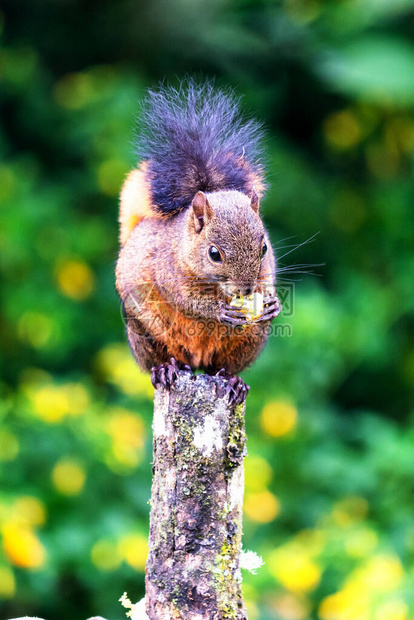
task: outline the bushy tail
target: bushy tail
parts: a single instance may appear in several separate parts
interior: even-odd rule
[[[231,89],[227,91],[215,89],[213,82],[207,81],[200,84],[192,79],[187,79],[178,89],[162,86],[156,91],[150,91],[143,102],[136,141],[139,157],[148,162],[147,177],[150,185],[152,208],[163,214],[174,213],[188,207],[197,191],[237,190],[249,195],[253,187],[260,196],[264,189],[263,172],[260,164],[262,129],[256,120],[244,120],[241,115],[240,101]]]

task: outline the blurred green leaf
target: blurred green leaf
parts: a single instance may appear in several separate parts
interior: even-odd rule
[[[321,58],[318,70],[331,86],[339,91],[362,100],[387,106],[392,105],[404,106],[414,103],[414,47],[407,41],[386,36],[378,36],[370,35],[359,39],[328,55]]]

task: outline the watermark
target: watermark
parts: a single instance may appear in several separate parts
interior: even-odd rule
[[[218,309],[227,300],[217,282],[210,282],[193,279],[189,285],[194,284],[193,291],[188,294],[188,281],[185,301],[181,300],[179,294],[175,295],[175,299],[166,302],[171,296],[171,281],[157,287],[152,283],[145,281],[139,282],[124,296],[122,304],[122,315],[125,325],[129,326],[143,338],[156,338],[178,329],[189,338],[211,337],[222,338],[238,336],[261,337],[292,337],[292,327],[288,320],[295,314],[295,283],[290,283],[281,285],[261,287],[260,296],[250,295],[251,301],[248,312],[246,311],[242,324],[232,324],[220,319]],[[276,296],[282,306],[277,318],[266,320],[265,315],[266,308]]]

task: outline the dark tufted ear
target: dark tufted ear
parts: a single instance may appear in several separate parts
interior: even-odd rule
[[[194,217],[195,229],[198,234],[202,229],[206,221],[212,217],[213,211],[209,203],[205,194],[200,190],[195,196],[192,202],[192,206]]]
[[[251,195],[251,206],[253,210],[257,213],[258,213],[260,205],[259,200],[259,198],[254,188],[253,189]]]

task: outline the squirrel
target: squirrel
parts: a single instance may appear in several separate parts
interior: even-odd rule
[[[225,389],[231,404],[239,404],[246,398],[249,387],[237,375],[257,358],[267,339],[271,320],[279,314],[281,307],[275,288],[275,260],[270,241],[259,213],[259,204],[265,190],[263,167],[260,162],[262,133],[261,125],[254,120],[243,120],[239,101],[232,90],[218,90],[210,80],[201,84],[189,78],[177,88],[162,86],[148,93],[142,104],[138,142],[140,165],[129,173],[121,190],[120,203],[120,252],[116,267],[116,287],[121,299],[129,344],[139,366],[150,373],[153,385],[170,388],[181,370],[190,372],[200,369],[209,374],[220,374],[228,380]],[[255,314],[244,305],[254,299],[260,300]]]

